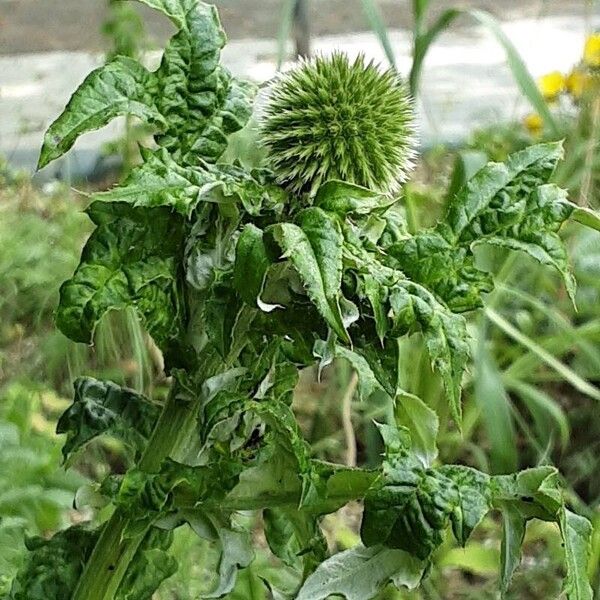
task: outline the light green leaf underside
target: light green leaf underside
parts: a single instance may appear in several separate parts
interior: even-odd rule
[[[385,584],[392,580],[397,587],[417,588],[425,569],[425,564],[401,550],[391,550],[379,545],[369,548],[358,546],[352,549],[336,554],[321,564],[318,568],[306,581],[299,592],[296,600],[324,600],[333,594],[341,595],[348,600],[368,600],[374,597]]]

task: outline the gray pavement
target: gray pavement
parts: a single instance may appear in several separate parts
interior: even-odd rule
[[[521,98],[505,63],[503,50],[487,32],[479,27],[458,27],[442,36],[429,54],[425,66],[419,110],[419,121],[422,143],[426,145],[457,140],[476,127],[520,116],[529,110],[525,101]],[[0,54],[0,153],[7,155],[13,164],[33,170],[44,129],[58,115],[74,89],[90,70],[102,62],[102,54],[91,50],[61,50],[50,52]],[[541,17],[521,17],[503,22],[503,29],[522,54],[531,72],[537,76],[551,70],[568,70],[580,57],[586,30],[591,26],[579,13],[565,15],[556,13]],[[276,45],[274,39],[234,37],[229,31],[231,39],[223,54],[223,61],[236,75],[260,82],[269,79],[275,72]],[[47,168],[46,178],[57,174],[67,178],[88,174],[98,162],[102,144],[118,136],[121,125],[118,121],[105,129],[83,136],[66,158]],[[314,39],[314,50],[326,53],[340,48],[352,54],[360,52],[383,62],[385,58],[377,41],[371,33],[321,35]],[[410,34],[405,28],[389,31],[400,72],[406,73],[410,65]],[[0,15],[5,5],[15,4],[14,0],[0,0]],[[155,52],[148,60],[156,62],[158,56]],[[44,0],[36,4],[52,3],[56,0]],[[94,3],[82,0],[81,5]],[[316,0],[325,4],[331,0]],[[25,4],[31,0],[18,0]]]

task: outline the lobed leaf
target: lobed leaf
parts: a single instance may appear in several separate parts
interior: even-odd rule
[[[151,72],[138,62],[127,57],[119,57],[92,72],[76,91],[62,113],[50,127],[45,137],[39,161],[40,168],[67,152],[80,135],[103,126],[119,115],[131,115],[153,126],[159,146],[168,149],[184,163],[196,164],[199,158],[214,163],[224,152],[228,144],[227,136],[243,127],[249,119],[256,90],[253,84],[235,81],[227,70],[218,65],[221,49],[225,43],[225,35],[221,27],[216,8],[196,0],[138,0],[162,12],[176,25],[178,31],[170,40],[157,71]]]
[[[340,595],[349,600],[368,600],[375,597],[380,590],[391,580],[398,587],[414,589],[419,585],[426,567],[424,563],[404,551],[389,549],[382,546],[375,546],[368,548],[358,546],[349,550],[336,554],[321,564],[317,569],[306,581],[298,593],[296,600],[324,600],[332,595]]]
[[[251,173],[240,167],[233,165],[214,165],[203,163],[193,166],[178,163],[168,151],[164,149],[153,151],[142,149],[143,164],[133,169],[123,183],[110,190],[93,194],[92,200],[108,202],[125,202],[135,207],[145,207],[150,208],[164,206],[171,207],[183,216],[189,217],[201,202],[215,204],[238,204],[250,214],[258,215],[266,211],[278,211],[285,197],[285,193],[272,183],[268,172],[256,170]]]
[[[118,57],[105,65],[93,71],[84,81],[71,98],[62,114],[54,121],[46,132],[37,168],[42,168],[69,150],[81,134],[104,126],[117,116],[132,115],[161,129],[166,127],[166,120],[154,104],[153,99],[153,76],[149,71],[135,60],[124,57]]]
[[[382,544],[389,548],[400,549],[425,561],[440,544],[451,514],[458,505],[459,499],[458,492],[451,479],[442,472],[434,469],[424,470],[418,461],[413,457],[402,454],[389,458],[384,465],[381,480],[369,490],[365,498],[365,506],[361,530],[361,537],[366,546]]]
[[[481,294],[494,288],[491,275],[476,268],[473,252],[473,246],[485,243],[525,252],[540,262],[553,267],[561,273],[570,296],[574,299],[575,283],[570,271],[564,246],[557,232],[563,223],[571,216],[593,226],[597,219],[591,211],[584,213],[567,200],[566,193],[555,185],[547,183],[562,155],[562,146],[559,142],[535,145],[511,155],[505,164],[490,163],[470,179],[451,201],[445,219],[433,228],[404,239],[392,245],[387,251],[398,261],[398,266],[413,280],[428,287],[455,312],[469,311],[482,305]]]

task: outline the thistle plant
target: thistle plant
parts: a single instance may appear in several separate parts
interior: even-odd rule
[[[74,401],[58,422],[58,430],[67,436],[62,454],[70,464],[87,444],[104,435],[119,439],[128,450],[129,464],[125,474],[114,473],[77,497],[106,507],[100,523],[78,526],[29,542],[30,556],[12,583],[10,600],[147,600],[178,567],[170,548],[175,528],[189,526],[221,552],[213,584],[206,584],[205,598],[225,597],[234,589],[237,572],[253,562],[252,536],[238,513],[261,512],[269,551],[295,574],[290,589],[276,590],[272,581],[264,583],[274,597],[319,600],[338,594],[349,600],[373,599],[388,582],[414,590],[428,574],[432,558],[449,528],[462,546],[490,510],[501,511],[504,527],[500,588],[506,592],[519,561],[526,523],[533,518],[558,523],[565,548],[565,592],[570,600],[592,599],[586,571],[592,525],[567,507],[555,468],[542,466],[511,475],[492,476],[463,465],[443,465],[437,459],[438,416],[424,401],[398,387],[402,337],[419,334],[446,394],[455,426],[461,428],[461,380],[470,358],[465,312],[477,309],[494,284],[493,275],[478,268],[472,249],[483,243],[525,252],[562,273],[571,295],[575,288],[558,230],[569,217],[600,229],[599,217],[569,202],[564,191],[548,181],[563,152],[560,144],[537,145],[483,168],[451,200],[445,217],[433,227],[409,235],[395,191],[411,160],[411,105],[397,76],[339,54],[304,64],[275,83],[261,130],[270,152],[265,168],[252,171],[221,161],[230,134],[244,126],[252,110],[254,86],[234,79],[218,62],[225,39],[215,9],[195,0],[139,0],[169,17],[178,30],[167,46],[160,67],[152,73],[135,61],[118,57],[88,76],[47,134],[39,163],[43,165],[67,151],[79,135],[121,114],[133,114],[155,128],[155,146],[142,149],[143,161],[119,187],[92,195],[87,213],[95,225],[74,275],[61,288],[57,326],[75,342],[93,343],[95,325],[108,311],[131,307],[161,350],[172,386],[165,404],[105,381],[81,377],[74,384]],[[359,399],[367,404],[374,392],[387,399],[390,418],[378,426],[386,449],[379,469],[351,468],[314,459],[290,407],[300,370],[315,365],[321,370],[335,360],[346,360],[357,374]],[[357,499],[364,504],[359,545],[330,557],[320,525],[322,517]]]
[[[373,62],[368,63],[361,54],[352,63],[345,54],[337,52],[330,57],[322,57],[301,61],[298,66],[278,78],[271,90],[271,94],[264,112],[262,138],[269,151],[270,166],[274,171],[279,182],[292,192],[314,195],[320,186],[328,180],[337,179],[384,193],[396,192],[412,166],[414,135],[412,104],[406,86],[394,70],[383,71]]]

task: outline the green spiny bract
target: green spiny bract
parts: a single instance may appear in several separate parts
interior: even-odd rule
[[[404,180],[412,164],[414,133],[412,103],[406,88],[399,76],[392,70],[382,71],[372,62],[367,63],[361,54],[352,63],[345,54],[336,53],[329,57],[320,57],[302,62],[295,68],[281,76],[273,86],[264,113],[262,128],[262,139],[269,152],[271,165],[281,183],[293,192],[314,194],[321,184],[328,180],[339,179],[385,193],[394,193]]]

